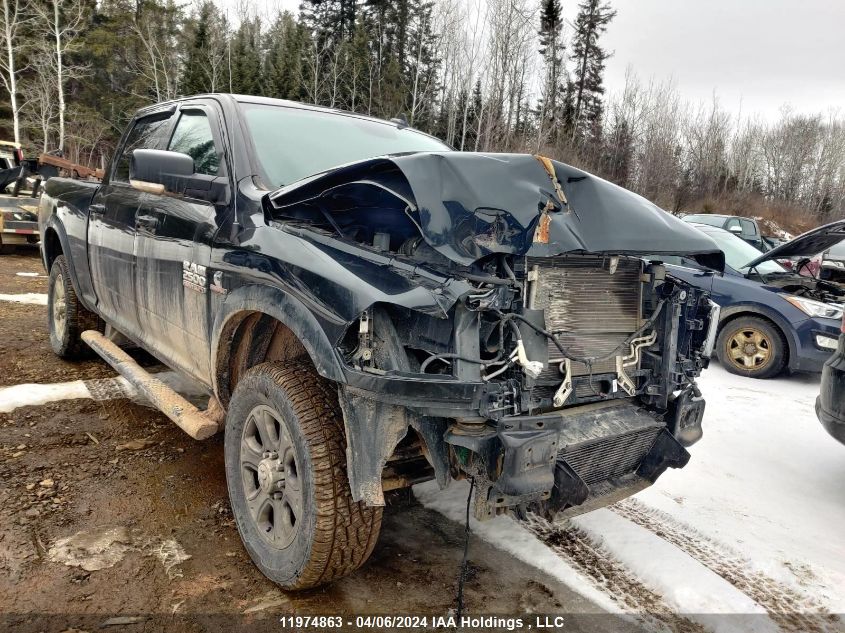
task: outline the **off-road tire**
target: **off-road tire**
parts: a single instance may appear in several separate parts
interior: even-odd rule
[[[747,377],[763,379],[775,377],[783,371],[787,363],[788,357],[788,344],[783,334],[777,326],[764,318],[743,316],[732,320],[725,324],[720,330],[716,346],[717,355],[721,364],[728,372]],[[731,339],[742,332],[756,332],[762,335],[768,346],[768,360],[758,367],[741,367],[730,358]]]
[[[287,363],[269,362],[253,367],[240,379],[230,401],[227,414],[224,447],[226,473],[232,511],[245,548],[256,565],[268,577],[287,590],[301,590],[325,584],[351,573],[364,564],[371,554],[380,531],[383,508],[366,506],[352,500],[346,467],[346,444],[343,419],[335,386],[319,376],[309,364],[296,361]],[[249,509],[241,459],[241,447],[248,418],[261,405],[269,407],[284,420],[297,461],[296,468],[302,491],[302,515],[292,541],[283,548],[272,547],[260,530]]]
[[[47,313],[50,345],[55,353],[60,357],[67,360],[74,360],[91,357],[90,348],[79,338],[82,332],[89,329],[97,329],[99,321],[97,315],[85,309],[79,301],[72,284],[65,255],[59,255],[51,265],[49,279]],[[65,319],[57,322],[55,306],[58,295],[65,303]]]

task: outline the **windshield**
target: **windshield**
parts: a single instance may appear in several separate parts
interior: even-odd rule
[[[841,260],[845,260],[845,240],[831,247],[826,254],[827,258],[832,259]]]
[[[395,125],[352,116],[282,106],[240,103],[266,185],[276,188],[340,165],[388,154],[418,151],[451,151],[448,146],[436,139],[411,129],[400,129]]]
[[[723,230],[704,230],[707,234],[715,240],[720,249],[724,252],[726,264],[742,273],[748,273],[749,269],[746,264],[759,257],[761,252],[740,238]],[[755,270],[761,274],[784,273],[785,269],[777,262],[769,260],[756,265]]]

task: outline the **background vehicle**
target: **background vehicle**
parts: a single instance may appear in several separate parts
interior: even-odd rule
[[[754,218],[715,214],[692,214],[683,216],[682,221],[695,224],[702,224],[721,228],[739,237],[762,252],[767,251],[776,246],[776,242],[764,236],[759,224]]]
[[[199,440],[218,430],[213,411],[226,409],[225,463],[233,513],[247,550],[264,574],[287,588],[311,587],[351,572],[366,561],[379,533],[384,492],[422,480],[474,479],[476,518],[531,511],[556,519],[605,505],[651,484],[666,468],[686,465],[688,445],[700,438],[704,403],[694,382],[712,349],[717,309],[702,292],[637,257],[643,252],[681,253],[720,270],[724,259],[711,239],[628,191],[573,168],[535,155],[454,153],[438,140],[396,123],[269,99],[211,94],[140,110],[131,122],[102,184],[57,178],[47,181],[40,210],[43,258],[50,275],[48,310],[51,345],[62,358],[77,357],[87,342],[178,424]],[[205,414],[190,409],[113,344],[125,337],[205,385],[212,400]],[[101,318],[106,336],[92,330]]]
[[[834,352],[824,365],[822,371],[820,393],[816,401],[816,413],[819,420],[830,435],[845,445],[845,319],[843,319],[840,335]]]
[[[845,243],[840,242],[819,255],[820,264],[819,269],[816,274],[819,278],[839,283],[845,283]]]
[[[16,198],[0,193],[0,254],[4,254],[17,245],[34,245],[38,243],[39,237],[37,212],[38,208],[33,200],[25,198]]]
[[[789,272],[774,260],[783,257],[795,257],[813,253],[845,238],[845,221],[840,221],[807,233],[765,254],[761,253],[739,238],[723,229],[701,224],[692,225],[714,239],[725,254],[726,263],[724,275],[715,275],[686,257],[665,259],[673,275],[712,293],[712,299],[721,306],[719,332],[716,349],[720,362],[732,373],[759,378],[776,376],[785,368],[795,371],[820,371],[831,350],[835,348],[845,291],[838,285]]]
[[[0,141],[0,195],[4,192],[7,187],[19,179],[23,174],[25,168],[23,154],[20,144],[7,141]]]

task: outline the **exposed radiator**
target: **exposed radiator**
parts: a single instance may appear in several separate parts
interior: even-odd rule
[[[609,269],[610,257],[576,256],[565,256],[556,258],[529,258],[527,264],[530,271],[537,265],[539,273],[533,307],[546,310],[546,328],[556,333],[564,347],[579,356],[602,356],[610,352],[641,326],[642,321],[641,308],[641,280],[642,260],[620,257],[615,271],[612,275]],[[615,358],[593,364],[593,373],[615,372]],[[551,363],[539,380],[560,379],[557,364]],[[585,375],[589,371],[584,364],[572,362],[573,376]],[[556,346],[549,340],[549,359],[555,359],[561,356]]]
[[[630,431],[616,436],[598,439],[573,446],[558,452],[558,458],[566,462],[588,486],[615,477],[634,471],[649,451],[662,428],[659,424]]]

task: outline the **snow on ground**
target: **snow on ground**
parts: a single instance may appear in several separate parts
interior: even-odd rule
[[[826,433],[815,416],[814,403],[819,391],[818,375],[799,375],[764,381],[733,376],[717,365],[705,371],[699,383],[707,401],[703,439],[690,449],[692,457],[686,469],[667,471],[653,487],[636,496],[644,504],[665,511],[717,541],[741,551],[756,569],[815,596],[837,614],[845,611],[845,448]]]
[[[22,384],[0,388],[0,412],[6,413],[23,406],[33,406],[55,401],[70,399],[89,398],[93,397],[82,379],[70,382],[49,384]]]
[[[845,613],[845,449],[828,435],[816,420],[813,404],[820,388],[818,375],[798,375],[763,381],[732,376],[715,363],[698,381],[707,401],[703,439],[689,450],[693,456],[685,469],[667,471],[655,485],[613,509],[604,509],[572,519],[572,525],[634,575],[648,589],[660,595],[669,608],[685,614],[730,613],[756,613],[802,609],[812,612],[824,607],[835,613]],[[545,570],[607,608],[609,593],[598,599],[599,584],[584,577],[523,526],[501,516],[487,523],[471,523],[476,535]],[[468,487],[458,485],[441,492],[430,482],[414,489],[421,502],[457,521],[463,521]],[[692,615],[706,627],[724,630],[732,624],[725,618],[714,622]],[[753,621],[760,630],[770,629],[773,623],[765,618]],[[649,517],[656,518],[657,526],[649,530]]]
[[[113,378],[45,384],[35,383],[22,384],[5,387],[0,387],[0,413],[7,413],[24,406],[35,406],[57,401],[73,399],[83,399],[106,400],[118,398],[130,398],[142,404],[149,404],[124,377],[118,376]],[[153,374],[156,378],[186,397],[201,396],[207,395],[207,390],[199,383],[177,372],[166,371]]]
[[[47,301],[48,297],[46,293],[25,293],[21,294],[0,294],[0,301],[42,305],[47,305]]]

